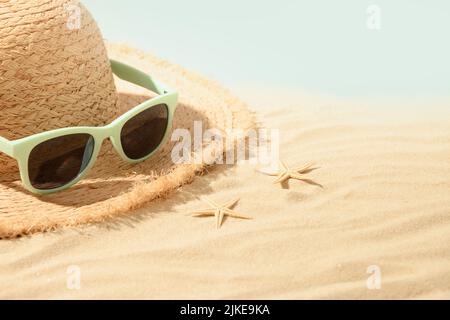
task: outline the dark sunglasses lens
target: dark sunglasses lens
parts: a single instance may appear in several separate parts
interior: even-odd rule
[[[28,162],[28,168],[31,185],[35,188],[41,190],[49,190],[61,187],[69,183],[73,180],[86,168],[90,161],[94,150],[94,138],[88,134],[73,134],[50,139],[38,145],[31,151]]]
[[[161,104],[152,107],[138,114],[126,122],[121,131],[121,142],[123,150],[127,157],[134,160],[142,159],[150,154],[158,148],[162,141],[166,132],[168,124],[168,108],[165,104]]]

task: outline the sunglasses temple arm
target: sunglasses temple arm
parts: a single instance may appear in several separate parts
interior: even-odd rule
[[[7,155],[12,157],[13,155],[13,147],[12,142],[2,137],[0,137],[0,152],[7,154]]]
[[[175,91],[160,83],[147,74],[130,66],[127,65],[112,59],[110,61],[113,73],[121,79],[132,83],[150,90],[156,93],[161,95],[173,92]]]

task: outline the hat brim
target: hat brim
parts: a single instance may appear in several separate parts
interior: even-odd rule
[[[0,238],[9,238],[31,233],[52,230],[60,227],[99,222],[121,214],[132,214],[132,211],[155,199],[166,196],[184,184],[191,182],[198,173],[204,170],[206,163],[174,164],[171,158],[172,147],[174,143],[169,141],[155,156],[144,162],[134,165],[124,162],[116,153],[108,141],[103,145],[102,152],[95,165],[86,178],[72,188],[58,193],[42,196],[35,195],[25,190],[21,183],[18,172],[3,174],[0,178]],[[155,78],[176,89],[179,93],[179,102],[173,125],[173,130],[179,128],[188,129],[192,134],[195,121],[201,121],[204,129],[214,128],[226,133],[228,129],[241,129],[245,131],[257,127],[253,114],[244,103],[218,84],[186,70],[181,67],[124,45],[106,44],[110,58],[124,62],[149,73]],[[148,99],[152,94],[116,79],[119,101],[116,107],[118,115]],[[202,152],[208,152],[206,145]]]

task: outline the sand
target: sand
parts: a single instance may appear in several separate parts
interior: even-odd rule
[[[274,92],[270,99],[259,94],[251,100],[251,94],[246,92],[263,123],[269,128],[281,128],[281,158],[293,166],[313,161],[321,167],[309,175],[320,187],[292,180],[287,190],[271,183],[274,178],[257,173],[252,166],[218,167],[181,189],[168,199],[154,202],[144,209],[109,223],[36,235],[15,240],[0,241],[0,298],[45,298],[206,299],[351,299],[450,298],[450,120],[448,107],[415,107],[406,103],[403,108],[369,106],[338,101],[295,98],[280,102]],[[188,216],[187,212],[204,207],[201,196],[224,202],[237,197],[242,198],[235,210],[255,217],[251,221],[228,218],[220,229],[216,230],[214,218],[199,219]],[[374,279],[375,275],[367,273],[368,269],[381,271],[380,288],[366,285],[368,278]],[[80,289],[68,289],[67,280],[73,279],[73,270],[80,270]]]

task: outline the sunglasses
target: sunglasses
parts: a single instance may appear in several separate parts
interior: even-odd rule
[[[131,163],[137,163],[145,160],[152,156],[164,144],[171,130],[174,113],[176,109],[178,95],[177,92],[154,80],[148,75],[134,68],[110,59],[113,73],[119,78],[155,92],[160,95],[131,109],[108,125],[101,127],[72,127],[53,130],[12,141],[0,137],[0,151],[17,160],[23,185],[30,191],[39,194],[45,194],[57,192],[71,187],[83,178],[96,161],[103,141],[109,137],[115,149],[124,160]]]

